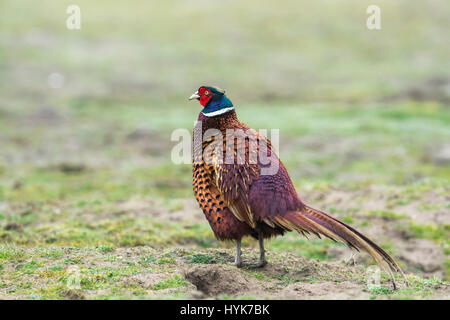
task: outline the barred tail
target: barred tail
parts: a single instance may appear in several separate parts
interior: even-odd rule
[[[395,281],[393,276],[393,272],[397,272],[401,274],[404,280],[406,285],[408,284],[403,272],[395,260],[376,244],[365,236],[347,224],[323,212],[305,205],[301,211],[288,213],[284,218],[280,218],[274,221],[280,225],[291,230],[295,230],[305,235],[305,233],[312,233],[318,235],[322,234],[331,239],[337,241],[347,244],[351,248],[358,250],[362,249],[369,253],[376,261],[389,275],[395,290],[396,286]]]

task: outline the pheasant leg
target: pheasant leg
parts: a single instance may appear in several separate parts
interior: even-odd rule
[[[262,232],[261,234],[260,232],[258,236],[260,251],[260,259],[258,265],[257,263],[257,267],[264,267],[267,263],[265,257],[264,240]]]
[[[236,253],[234,265],[237,267],[242,267],[242,259],[241,254],[242,256],[241,245],[241,239],[240,239],[236,241]]]

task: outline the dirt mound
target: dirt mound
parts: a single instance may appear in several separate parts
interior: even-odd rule
[[[167,276],[159,274],[151,273],[141,273],[143,274],[139,274],[131,276],[126,282],[128,284],[133,284],[133,283],[145,289],[154,289],[157,283],[168,278]]]
[[[442,277],[443,273],[443,267],[444,255],[440,246],[436,244],[431,241],[424,239],[411,239],[408,243],[404,244],[401,249],[400,258],[405,261],[409,265],[415,268],[417,268],[424,272],[425,275],[430,276],[432,275]]]
[[[29,125],[40,126],[53,125],[51,126],[63,124],[66,120],[64,116],[54,107],[48,106],[44,106],[38,108],[27,116],[25,118],[25,124]]]
[[[276,298],[281,299],[368,299],[369,294],[363,292],[362,286],[352,282],[345,282],[339,283],[333,282],[311,283],[306,283],[298,282],[288,286],[281,292],[276,295]]]
[[[77,290],[71,289],[66,289],[68,290],[63,290],[61,293],[66,299],[71,300],[82,300],[86,299],[86,296],[81,292]]]
[[[201,266],[197,266],[185,272],[185,279],[195,285],[197,289],[207,295],[214,296],[221,294],[236,294],[251,291],[255,286],[241,274],[235,270],[235,267],[223,265],[203,265]]]

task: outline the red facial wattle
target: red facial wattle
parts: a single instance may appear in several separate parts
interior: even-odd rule
[[[210,91],[203,88],[202,87],[199,91],[200,99],[200,103],[202,106],[206,106],[212,97],[212,93]]]

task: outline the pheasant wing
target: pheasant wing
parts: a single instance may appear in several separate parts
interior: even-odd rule
[[[251,208],[249,201],[249,192],[251,184],[258,179],[260,172],[260,165],[258,161],[259,149],[259,140],[265,138],[252,129],[245,130],[242,129],[238,130],[233,130],[231,134],[227,134],[223,146],[223,154],[216,153],[213,157],[212,163],[214,167],[214,183],[221,194],[225,203],[236,217],[241,221],[245,222],[253,228],[256,226],[256,220]]]

